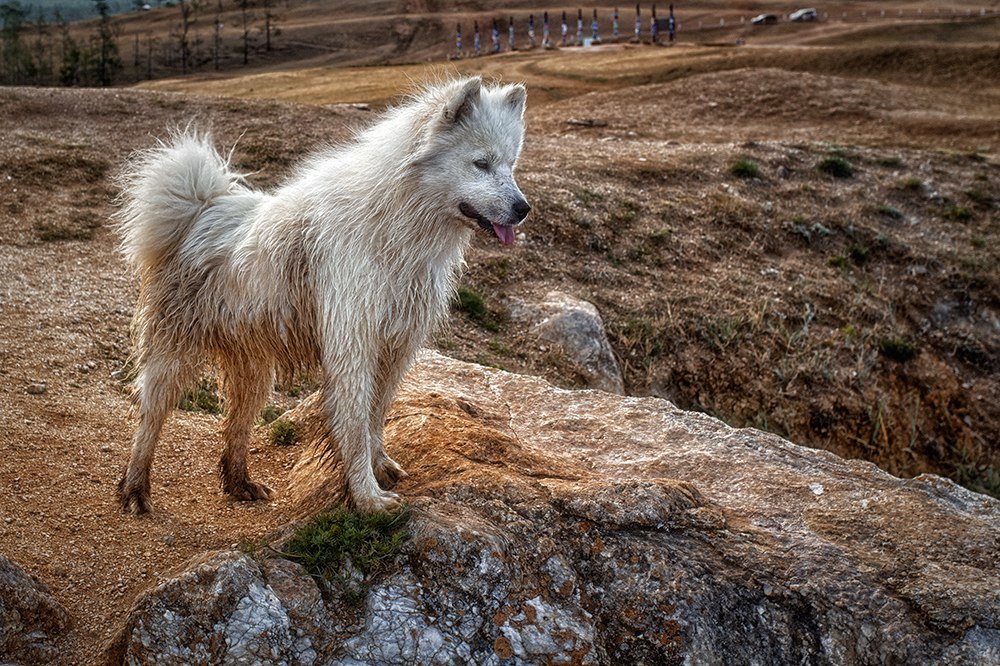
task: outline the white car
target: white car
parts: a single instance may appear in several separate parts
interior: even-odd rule
[[[802,8],[788,15],[789,21],[797,22],[814,21],[818,19],[817,10],[813,8]]]

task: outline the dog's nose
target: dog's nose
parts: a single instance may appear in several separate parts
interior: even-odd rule
[[[518,221],[523,221],[531,210],[531,206],[523,199],[513,204],[513,211]]]

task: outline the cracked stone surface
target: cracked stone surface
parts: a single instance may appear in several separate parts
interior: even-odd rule
[[[336,599],[293,563],[278,558],[259,561],[236,551],[209,554],[138,600],[107,655],[113,663],[410,664],[602,664],[637,663],[1000,664],[1000,503],[936,477],[899,480],[868,464],[801,447],[761,431],[733,429],[710,417],[681,411],[663,399],[625,398],[598,391],[563,391],[534,378],[513,375],[427,353],[410,373],[386,425],[387,451],[411,473],[397,488],[412,504],[411,539],[358,605]],[[342,498],[337,461],[320,455],[324,441],[307,441],[290,489],[307,507]],[[303,426],[316,426],[316,401],[308,398],[290,417]]]
[[[67,612],[53,597],[48,587],[38,579],[28,574],[4,556],[0,554],[0,663],[49,663],[60,657],[55,641],[70,624],[70,618]]]
[[[531,333],[544,343],[551,346],[559,357],[559,361],[568,364],[585,382],[588,387],[624,395],[624,383],[622,373],[607,336],[601,315],[593,304],[564,292],[552,291],[547,294],[543,301],[536,303],[516,302],[510,312],[516,318],[532,322]]]

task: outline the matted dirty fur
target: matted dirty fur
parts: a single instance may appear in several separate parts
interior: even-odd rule
[[[350,499],[361,511],[391,510],[400,500],[390,489],[405,473],[383,450],[383,424],[399,383],[436,320],[445,312],[473,230],[484,229],[508,245],[530,209],[512,176],[522,145],[526,92],[522,85],[484,85],[478,77],[429,85],[344,145],[313,156],[282,186],[270,193],[253,189],[205,135],[186,129],[150,150],[135,154],[122,173],[121,209],[115,214],[123,253],[142,283],[133,322],[136,397],[139,419],[130,459],[118,489],[123,507],[139,514],[150,509],[150,472],[155,445],[165,419],[208,361],[218,366],[226,408],[220,473],[224,490],[238,500],[268,499],[272,491],[249,478],[246,450],[252,425],[270,392],[277,371],[288,376],[301,369],[321,368],[322,400],[331,441],[338,443]]]

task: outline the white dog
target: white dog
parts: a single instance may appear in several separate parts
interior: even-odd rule
[[[246,456],[251,428],[271,389],[276,369],[286,375],[319,365],[329,433],[339,446],[353,504],[362,511],[391,510],[400,500],[389,488],[406,473],[383,451],[384,420],[401,379],[437,318],[444,313],[473,230],[485,229],[508,246],[530,208],[512,176],[523,142],[526,91],[522,85],[486,86],[476,77],[428,87],[344,146],[317,155],[272,194],[251,189],[205,137],[187,130],[166,143],[132,157],[122,176],[122,207],[116,214],[124,255],[142,279],[133,325],[139,422],[129,463],[118,488],[123,507],[139,514],[150,508],[150,472],[155,444],[166,417],[209,359],[218,365],[226,405],[220,473],[224,490],[240,501],[270,498],[270,489],[249,479]]]

